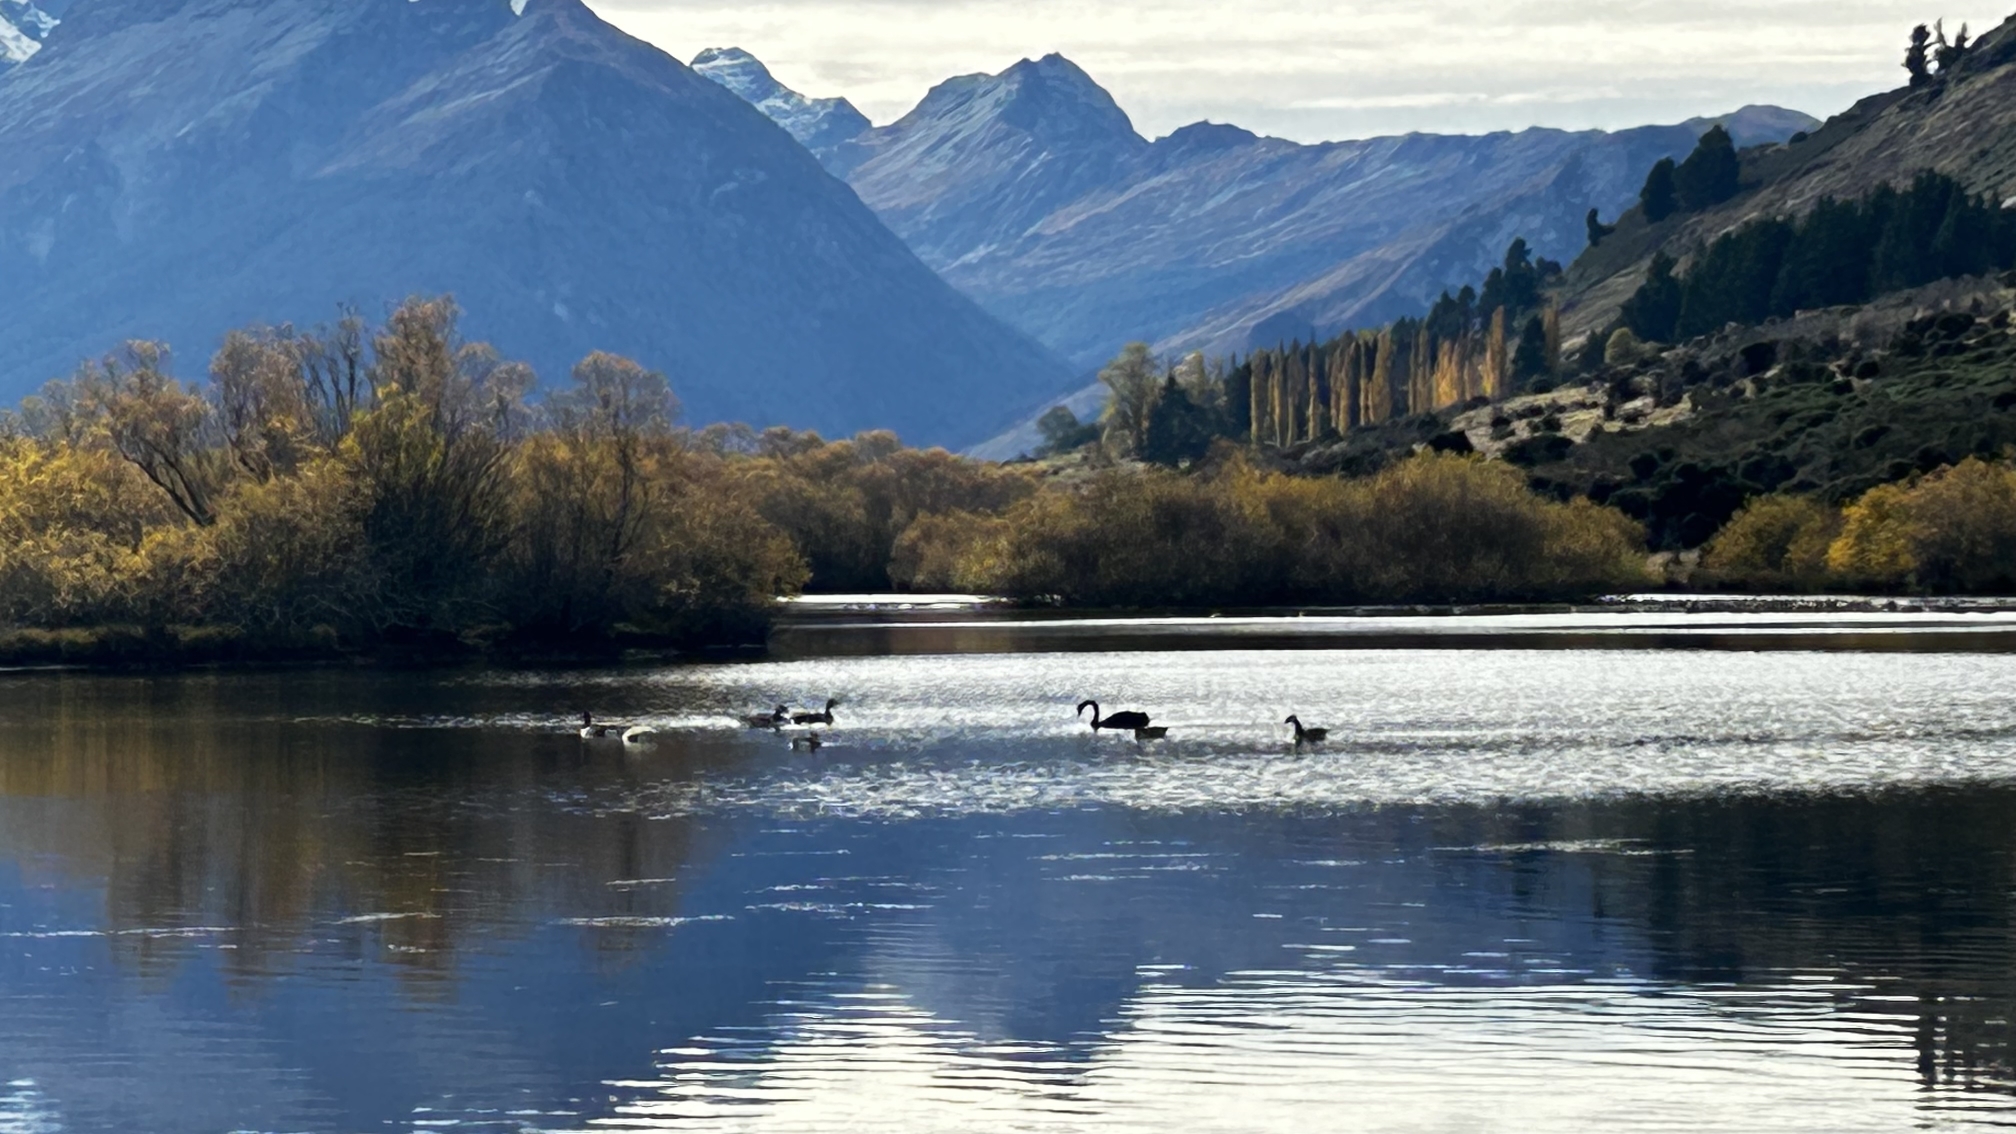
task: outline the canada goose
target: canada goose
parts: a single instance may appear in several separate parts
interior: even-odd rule
[[[599,724],[594,721],[590,712],[585,711],[581,714],[582,726],[579,731],[579,736],[584,739],[604,739],[609,738],[618,726],[604,723]]]
[[[1136,742],[1165,739],[1170,729],[1165,726],[1135,728],[1134,733]]]
[[[792,723],[800,725],[821,724],[830,726],[834,724],[833,709],[840,703],[835,699],[827,699],[823,712],[803,712],[792,714],[791,719]]]
[[[1151,719],[1147,714],[1136,711],[1125,711],[1102,718],[1100,707],[1096,701],[1087,700],[1077,705],[1077,712],[1081,717],[1087,707],[1092,708],[1093,716],[1091,726],[1095,733],[1104,729],[1121,730],[1148,728]]]
[[[634,745],[640,745],[654,741],[657,736],[656,730],[648,726],[632,726],[622,733],[621,739],[625,744]]]
[[[807,751],[816,752],[823,746],[823,741],[819,733],[812,732],[804,736],[793,738],[792,747],[795,751],[802,745]]]
[[[772,713],[751,715],[743,718],[744,723],[751,728],[762,728],[777,729],[789,720],[789,712],[787,706],[779,704]]]
[[[1298,747],[1305,743],[1323,743],[1327,738],[1328,728],[1304,728],[1298,716],[1291,715],[1282,723],[1294,725],[1295,731],[1295,743]]]

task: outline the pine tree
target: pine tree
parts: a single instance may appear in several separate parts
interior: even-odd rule
[[[1670,217],[1678,208],[1674,176],[1676,167],[1672,159],[1666,158],[1655,164],[1649,174],[1640,194],[1640,203],[1647,221],[1656,224]]]
[[[1173,467],[1201,458],[1210,446],[1212,434],[1205,411],[1194,402],[1172,371],[1167,375],[1159,397],[1148,416],[1146,434],[1140,455],[1144,461]]]
[[[1586,217],[1586,223],[1588,239],[1588,246],[1592,248],[1598,247],[1606,237],[1615,234],[1616,226],[1603,224],[1600,220],[1600,210],[1596,208],[1591,208]]]
[[[1927,26],[1920,24],[1913,29],[1905,61],[1903,65],[1910,75],[1910,86],[1915,87],[1923,86],[1931,81],[1931,74],[1928,62],[1928,44],[1932,36]]]
[[[1860,302],[1868,297],[1872,239],[1865,211],[1855,203],[1822,198],[1799,226],[1798,237],[1787,251],[1771,303],[1771,314],[1789,315],[1798,311]]]
[[[1705,133],[1690,156],[1674,170],[1673,181],[1680,208],[1690,212],[1703,211],[1736,195],[1739,188],[1740,164],[1730,135],[1719,123]]]
[[[1548,351],[1548,338],[1547,321],[1542,315],[1536,314],[1529,317],[1522,328],[1512,362],[1513,381],[1523,384],[1549,376],[1552,368]]]
[[[1679,319],[1681,304],[1681,283],[1672,275],[1677,261],[1662,251],[1654,255],[1645,281],[1633,296],[1624,303],[1621,315],[1626,326],[1641,341],[1666,342],[1671,341]]]

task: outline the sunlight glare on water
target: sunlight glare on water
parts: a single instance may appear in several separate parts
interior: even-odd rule
[[[1876,1131],[2016,1126],[2016,653],[1635,648],[1256,648],[1247,632],[1156,651],[1080,639],[1064,652],[909,653],[873,639],[752,663],[585,671],[171,676],[18,675],[0,698],[0,1134],[577,1130],[1263,1132],[1340,1128],[1392,1134],[1577,1134],[1584,1131]],[[812,707],[840,700],[816,753],[741,718],[779,703]],[[1093,733],[1075,708],[1151,712],[1167,740]],[[659,732],[644,746],[576,736],[582,710]],[[1283,718],[1293,712],[1334,739],[1297,752]]]
[[[1894,785],[2016,779],[2016,660],[2004,655],[1714,654],[1511,650],[1179,653],[1146,665],[1129,653],[830,660],[704,671],[675,680],[741,685],[748,705],[810,689],[835,689],[842,722],[818,760],[789,761],[749,777],[716,777],[651,789],[625,803],[657,814],[743,806],[787,814],[898,816],[1108,805],[1134,809],[1258,808],[1560,800],[1634,794],[1845,790]],[[1172,730],[1166,741],[1137,744],[1125,733],[1095,737],[1071,709],[1082,698],[1098,698],[1106,711],[1142,707]],[[1291,712],[1332,729],[1330,742],[1298,753],[1283,719]]]

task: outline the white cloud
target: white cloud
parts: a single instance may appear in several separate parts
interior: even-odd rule
[[[954,74],[998,71],[1018,59],[1060,50],[1093,74],[1151,137],[1205,117],[1306,141],[1421,130],[1470,132],[1531,126],[1618,127],[1724,111],[1749,102],[1777,103],[1825,116],[1865,94],[1898,85],[1909,26],[1937,14],[1923,4],[1884,0],[1517,0],[1485,3],[1444,0],[1107,0],[754,0],[588,0],[604,18],[686,60],[707,46],[741,46],[761,57],[784,82],[810,95],[845,95],[878,123],[900,116],[933,84]],[[1952,30],[1965,18],[1979,33],[1999,22],[2001,13],[1977,2],[1975,10],[1944,13]]]

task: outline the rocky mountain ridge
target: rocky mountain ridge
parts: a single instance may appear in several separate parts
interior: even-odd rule
[[[27,61],[39,52],[50,34],[61,21],[48,5],[38,6],[36,0],[0,0],[0,73]]]
[[[871,128],[871,122],[845,98],[808,99],[778,82],[761,62],[747,52],[732,48],[703,50],[691,63],[692,70],[736,93],[781,126],[822,161],[832,150]]]
[[[1662,157],[1683,156],[1712,124],[1724,123],[1743,144],[1776,142],[1817,123],[1800,113],[1756,106],[1717,118],[1616,132],[1536,129],[1478,136],[1413,135],[1310,145],[1256,135],[1235,126],[1200,122],[1153,141],[1143,138],[1111,96],[1077,65],[1054,55],[1017,63],[998,74],[960,76],[937,86],[904,118],[822,151],[822,159],[933,267],[985,307],[1090,370],[1130,338],[1151,341],[1162,349],[1227,353],[1420,311],[1443,289],[1480,279],[1514,235],[1525,235],[1540,256],[1570,259],[1585,243],[1584,214],[1592,205],[1612,214],[1633,201],[1646,169]]]

